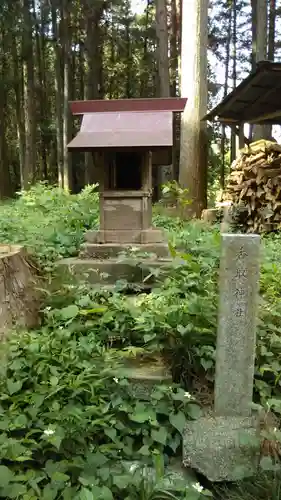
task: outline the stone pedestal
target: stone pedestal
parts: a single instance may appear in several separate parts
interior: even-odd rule
[[[100,227],[99,231],[91,231],[91,243],[104,244],[118,244],[122,243],[127,244],[135,244],[164,243],[164,238],[162,230],[157,229],[152,226],[152,190],[129,191],[114,190],[100,191]]]

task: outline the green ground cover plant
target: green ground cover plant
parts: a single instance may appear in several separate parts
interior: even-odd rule
[[[140,474],[129,474],[122,462],[138,460],[145,466],[155,466],[155,458],[160,457],[165,464],[178,454],[181,435],[186,419],[200,416],[200,404],[188,396],[198,386],[207,388],[206,397],[211,396],[214,371],[217,316],[217,280],[219,261],[220,237],[218,227],[211,228],[199,221],[186,222],[173,217],[167,217],[156,208],[153,222],[165,230],[170,243],[173,263],[152,293],[138,295],[130,299],[122,293],[122,284],[116,283],[115,290],[95,290],[82,283],[61,283],[57,290],[47,290],[43,323],[39,330],[13,334],[2,349],[0,388],[0,497],[26,500],[72,498],[82,499],[146,500],[177,499],[196,500],[209,493],[195,488],[167,491],[156,481]],[[85,230],[98,226],[98,207],[96,190],[90,186],[77,196],[41,184],[22,194],[15,200],[0,207],[0,241],[23,244],[44,271],[54,271],[53,265],[57,259],[77,254]],[[281,383],[281,268],[280,264],[281,238],[276,235],[263,238],[260,307],[255,378],[255,401],[279,415],[281,411],[280,395]],[[159,353],[172,368],[175,384],[165,391],[156,391],[150,403],[141,403],[130,396],[127,381],[117,376],[123,354],[128,353]]]
[[[38,331],[15,333],[2,348],[1,355],[2,361],[0,383],[0,496],[4,498],[43,499],[71,498],[84,499],[131,499],[130,489],[138,488],[139,476],[127,472],[121,461],[138,461],[151,466],[151,457],[158,455],[168,462],[169,457],[176,454],[180,445],[180,437],[187,418],[195,417],[199,409],[195,402],[185,395],[185,391],[176,385],[154,391],[148,403],[137,401],[128,390],[127,379],[117,379],[119,360],[115,352],[102,346],[94,332],[80,332],[71,328],[71,321],[74,311],[73,305],[59,310],[64,323],[50,328],[47,320],[45,326]],[[195,497],[180,491],[177,497],[191,500]],[[146,498],[173,498],[169,494],[161,496],[154,495]]]
[[[0,210],[0,243],[16,243],[24,245],[42,267],[47,268],[58,259],[76,254],[82,241],[85,230],[91,227],[96,227],[98,223],[98,197],[96,186],[86,187],[79,195],[71,195],[59,188],[50,187],[43,183],[39,183],[28,191],[20,193],[14,201],[2,204]]]

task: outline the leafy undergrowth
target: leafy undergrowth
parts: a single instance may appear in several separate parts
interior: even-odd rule
[[[56,312],[61,321],[56,327],[45,325],[41,330],[12,336],[6,346],[2,346],[2,358],[0,386],[0,457],[0,498],[20,498],[24,500],[43,499],[119,500],[139,498],[146,500],[172,498],[198,500],[204,494],[191,483],[174,484],[172,490],[176,496],[157,490],[155,485],[147,484],[149,495],[135,496],[144,487],[141,473],[130,473],[130,462],[139,461],[143,465],[151,465],[151,457],[158,457],[166,462],[179,451],[182,432],[188,418],[196,418],[201,410],[185,391],[177,386],[154,389],[149,402],[138,402],[126,379],[118,379],[119,361],[116,351],[103,348],[94,331],[83,332],[73,329],[69,321],[73,316],[73,305]]]
[[[222,488],[218,488],[216,494],[217,500],[280,500],[281,496],[281,473],[280,464],[276,464],[275,471],[261,472],[259,476],[243,481],[236,486]]]
[[[219,262],[220,235],[216,227],[211,229],[201,222],[186,222],[154,212],[154,223],[165,230],[173,248],[181,249],[156,289],[150,295],[142,294],[129,299],[122,292],[122,284],[117,283],[115,290],[95,290],[82,283],[78,285],[62,283],[56,293],[47,294],[44,324],[40,330],[12,336],[3,348],[0,385],[0,496],[4,498],[34,499],[133,500],[137,498],[152,500],[170,498],[197,500],[205,493],[191,485],[169,493],[141,475],[129,473],[124,462],[139,460],[144,465],[162,461],[166,462],[180,454],[181,435],[187,418],[197,418],[201,409],[189,395],[190,391],[203,395],[202,404],[211,404],[214,371],[217,318],[217,277]],[[10,204],[2,205],[0,211],[0,235],[2,242],[23,243],[46,270],[57,259],[77,253],[86,229],[97,226],[98,218],[97,194],[90,188],[75,196],[40,185]],[[278,235],[263,240],[260,313],[259,317],[255,379],[255,401],[281,414],[281,268],[280,264],[281,242]],[[140,402],[131,394],[127,381],[119,377],[120,351],[134,353],[160,352],[172,368],[174,381],[180,384],[154,392],[150,402]]]
[[[72,195],[58,188],[51,188],[43,184],[38,184],[26,192],[22,192],[16,200],[2,204],[0,208],[0,243],[13,243],[23,244],[36,259],[41,266],[47,267],[53,262],[63,257],[70,256],[76,254],[82,242],[85,230],[96,227],[99,219],[98,208],[98,195],[96,191],[96,186],[88,186],[79,195]]]
[[[114,345],[125,348],[132,345],[152,352],[161,351],[172,367],[175,380],[183,384],[186,390],[191,390],[195,382],[202,380],[211,387],[214,373],[216,332],[217,328],[217,280],[219,247],[218,236],[214,234],[209,259],[197,253],[180,253],[181,259],[175,259],[166,276],[162,276],[163,282],[149,294],[140,294],[131,299],[119,291],[121,285],[117,282],[115,291],[91,289],[85,285],[63,287],[49,298],[49,304],[52,308],[52,319],[55,329],[61,324],[56,309],[65,305],[73,305],[72,316],[69,320],[72,329],[79,331],[92,331],[104,345],[110,344],[113,338]],[[281,268],[265,258],[261,275],[261,297],[258,322],[255,382],[255,396],[256,402],[273,406],[275,411],[281,413],[281,405],[278,401],[281,394],[281,309],[280,293]],[[102,312],[98,315],[94,314],[97,308]],[[208,245],[211,240],[208,234]]]

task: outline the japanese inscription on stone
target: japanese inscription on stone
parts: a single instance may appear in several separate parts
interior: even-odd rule
[[[247,257],[247,253],[244,249],[244,245],[242,245],[237,253],[237,267],[235,275],[233,281],[234,289],[233,294],[236,299],[236,302],[234,306],[234,314],[237,318],[242,317],[246,314],[245,299],[245,286],[247,278],[247,270],[245,267],[245,258]]]
[[[219,295],[219,308],[218,329],[216,361],[215,400],[215,411],[217,415],[237,416],[236,415],[246,416],[250,415],[252,398],[255,347],[259,272],[259,259],[260,237],[255,235],[224,234],[222,238],[222,250],[220,270]]]

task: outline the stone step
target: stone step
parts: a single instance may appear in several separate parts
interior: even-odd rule
[[[57,268],[61,274],[69,275],[74,277],[77,279],[83,279],[87,281],[91,284],[113,284],[120,280],[125,280],[131,283],[139,283],[149,276],[151,268],[168,267],[171,263],[171,259],[144,259],[141,264],[141,267],[138,265],[140,261],[132,259],[123,259],[120,261],[117,259],[104,259],[106,260],[96,259],[66,258],[68,259],[63,259],[57,263]],[[145,284],[148,284],[155,282],[152,276]]]
[[[190,488],[191,492],[195,493],[198,482],[196,475],[193,471],[183,467],[181,461],[177,459],[166,466],[165,465],[163,477],[159,480],[157,485],[160,489],[169,491],[176,494],[177,491]],[[122,461],[121,463],[125,470],[133,474],[137,474],[138,472],[144,477],[153,481],[157,480],[156,470],[151,466],[145,466],[140,461],[134,460],[136,461]]]
[[[116,291],[121,292],[129,298],[133,297],[137,297],[141,293],[148,293],[152,291],[158,285],[154,283],[148,284],[141,282],[131,283],[127,283],[126,284],[124,280],[124,288],[119,286],[119,283],[117,282],[113,284],[94,284],[91,288],[94,290],[100,291],[102,290],[114,292]]]
[[[136,361],[129,364],[125,363],[123,367],[120,367],[116,374],[116,378],[120,377],[128,379],[130,394],[137,399],[143,401],[149,401],[151,398],[151,393],[157,386],[162,385],[170,386],[173,382],[170,370],[165,366],[163,362],[153,360],[149,362],[141,363]]]
[[[144,254],[153,254],[160,258],[164,257],[168,258],[170,254],[168,246],[166,243],[148,244],[138,244],[134,245],[128,244],[97,244],[87,241],[81,246],[80,257],[83,258],[87,258],[104,259],[113,258],[123,253],[129,253],[135,255],[139,253]]]

